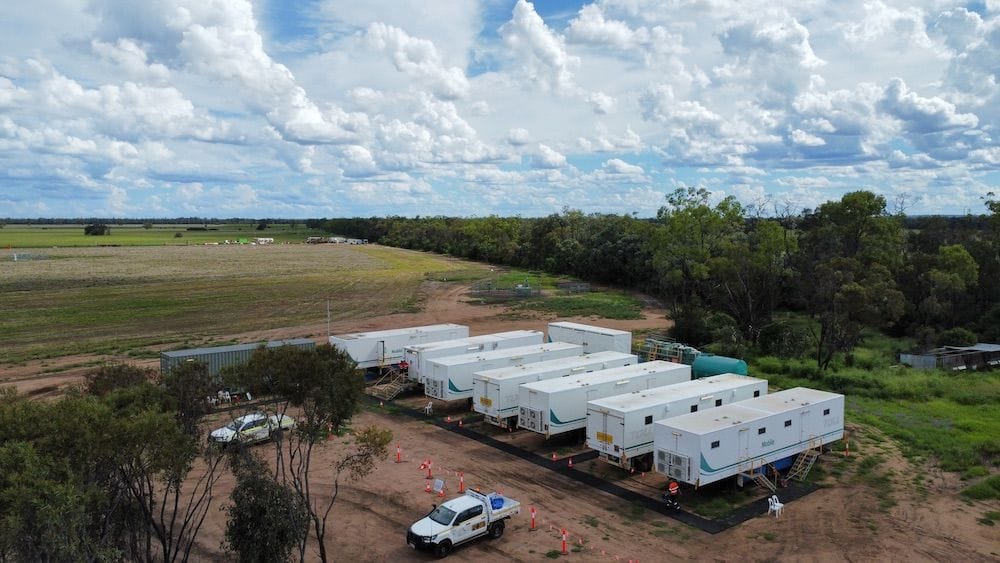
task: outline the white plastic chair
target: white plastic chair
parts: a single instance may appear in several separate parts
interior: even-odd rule
[[[425,414],[429,415],[432,414],[433,405],[433,401],[429,401],[423,410]]]
[[[219,398],[220,402],[232,402],[232,398],[230,392],[228,391],[220,390],[218,393]]]
[[[768,498],[768,515],[773,512],[777,518],[780,514],[783,508],[783,503],[781,503],[776,495],[772,495],[772,496]]]
[[[441,479],[435,479],[433,485],[433,493],[440,493],[445,489],[445,482]]]

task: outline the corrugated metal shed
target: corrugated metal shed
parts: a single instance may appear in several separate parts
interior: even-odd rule
[[[972,346],[945,346],[933,349],[923,353],[900,353],[900,362],[915,368],[926,369],[931,369],[935,368],[956,370],[977,369],[994,369],[1000,366],[1000,344],[986,343],[978,343]]]
[[[286,345],[304,348],[314,348],[316,343],[308,338],[293,339],[201,348],[161,352],[161,373],[165,373],[182,363],[188,361],[201,361],[208,366],[209,374],[215,378],[223,367],[245,363],[249,360],[255,350],[262,346],[271,348]]]

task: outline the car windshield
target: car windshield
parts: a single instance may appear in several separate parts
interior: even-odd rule
[[[251,419],[244,417],[240,417],[227,424],[226,427],[231,430],[236,431],[240,430],[241,428],[245,429],[253,425],[257,419]]]
[[[435,522],[443,525],[447,525],[451,523],[456,514],[456,512],[442,505],[437,507],[429,514],[429,518]]]

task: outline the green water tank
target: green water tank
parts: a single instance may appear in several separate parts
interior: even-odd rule
[[[696,379],[726,373],[732,373],[740,375],[748,375],[748,367],[746,362],[739,359],[728,357],[702,353],[695,358],[692,367],[692,378]]]

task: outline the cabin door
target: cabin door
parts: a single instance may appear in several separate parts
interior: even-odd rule
[[[807,431],[807,418],[810,411],[808,409],[804,409],[800,411],[799,422],[799,443],[802,443],[806,441],[810,438]]]

